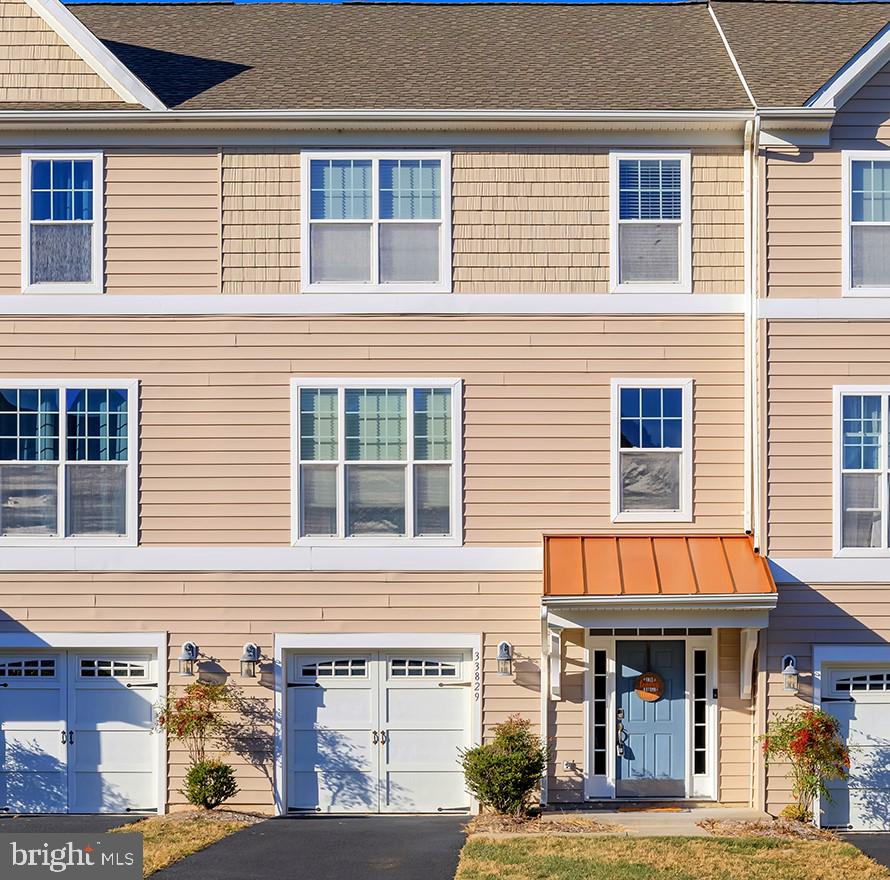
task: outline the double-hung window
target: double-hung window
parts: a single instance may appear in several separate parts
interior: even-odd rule
[[[687,152],[658,154],[613,152],[610,157],[610,277],[612,292],[691,293],[690,157]]]
[[[136,417],[138,409],[136,382],[124,381],[18,382],[0,379],[0,543],[52,543],[69,540],[90,543],[136,543]]]
[[[459,543],[461,535],[461,475],[460,382],[453,380],[383,381],[294,379],[294,436],[297,442],[294,504],[296,541],[324,543],[340,539],[388,543],[412,539],[428,543]]]
[[[99,293],[103,287],[103,247],[102,224],[103,200],[103,155],[95,153],[49,154],[23,154],[22,235],[22,283],[24,292],[73,293]]]
[[[618,521],[688,521],[692,519],[692,380],[660,380],[618,379],[612,381],[612,519]]]
[[[843,274],[843,294],[848,295],[890,295],[890,152],[844,152],[843,171],[844,203]]]
[[[450,154],[441,152],[399,153],[304,153],[302,162],[302,289],[309,292],[441,292],[451,290],[450,182]]]
[[[888,453],[888,409],[890,405],[890,387],[836,387],[834,404],[835,420],[835,488],[834,546],[836,552],[848,552],[852,554],[887,554],[890,550],[888,535],[890,492],[887,487],[890,476],[890,457]]]

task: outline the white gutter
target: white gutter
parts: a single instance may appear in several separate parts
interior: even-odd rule
[[[678,110],[558,110],[514,109],[492,110],[458,109],[357,109],[344,108],[311,110],[290,109],[268,110],[169,110],[159,113],[143,110],[63,110],[49,111],[15,110],[0,111],[0,123],[76,123],[130,124],[149,121],[155,125],[171,123],[204,124],[278,124],[284,123],[329,125],[447,123],[476,124],[515,124],[519,123],[564,125],[575,124],[679,125],[700,126],[706,124],[727,127],[740,126],[753,115],[747,110],[692,111]]]

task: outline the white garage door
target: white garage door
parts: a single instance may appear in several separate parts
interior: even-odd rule
[[[460,654],[446,654],[365,652],[360,654],[291,655],[288,666],[287,726],[288,808],[293,811],[340,812],[439,812],[469,810],[470,805],[458,759],[458,750],[470,744],[471,685],[467,658]]]
[[[156,659],[148,654],[77,652],[0,653],[0,809],[7,812],[119,812],[157,809],[157,741],[152,737],[153,707],[158,695]]]
[[[827,669],[824,676],[828,696],[823,698],[823,708],[839,719],[841,733],[848,745],[851,761],[850,775],[848,782],[833,782],[829,784],[832,800],[822,802],[822,824],[826,827],[846,828],[852,830],[890,830],[890,667],[852,668]]]

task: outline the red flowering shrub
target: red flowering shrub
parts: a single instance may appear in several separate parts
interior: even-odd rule
[[[234,695],[226,684],[209,684],[198,681],[187,685],[181,695],[169,697],[159,705],[156,720],[156,727],[166,731],[169,738],[184,741],[192,764],[205,760],[207,744],[224,732],[224,712],[232,707]]]
[[[819,709],[810,707],[803,709],[795,709],[769,722],[767,733],[760,741],[767,762],[782,761],[789,762],[793,793],[798,803],[785,808],[789,817],[810,821],[812,817],[812,805],[817,795],[831,800],[826,784],[830,780],[847,778],[850,762],[848,750],[839,734],[837,719]]]

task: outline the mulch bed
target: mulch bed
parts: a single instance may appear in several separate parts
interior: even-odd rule
[[[564,833],[569,834],[583,834],[612,833],[623,830],[618,825],[601,823],[585,818],[552,818],[543,819],[539,816],[515,817],[487,813],[476,816],[467,823],[465,830],[467,834],[487,833],[542,834]]]
[[[715,836],[726,837],[749,837],[753,836],[780,839],[803,840],[835,840],[836,836],[832,832],[817,828],[809,824],[780,818],[770,821],[750,821],[707,819],[696,823],[702,828]]]

